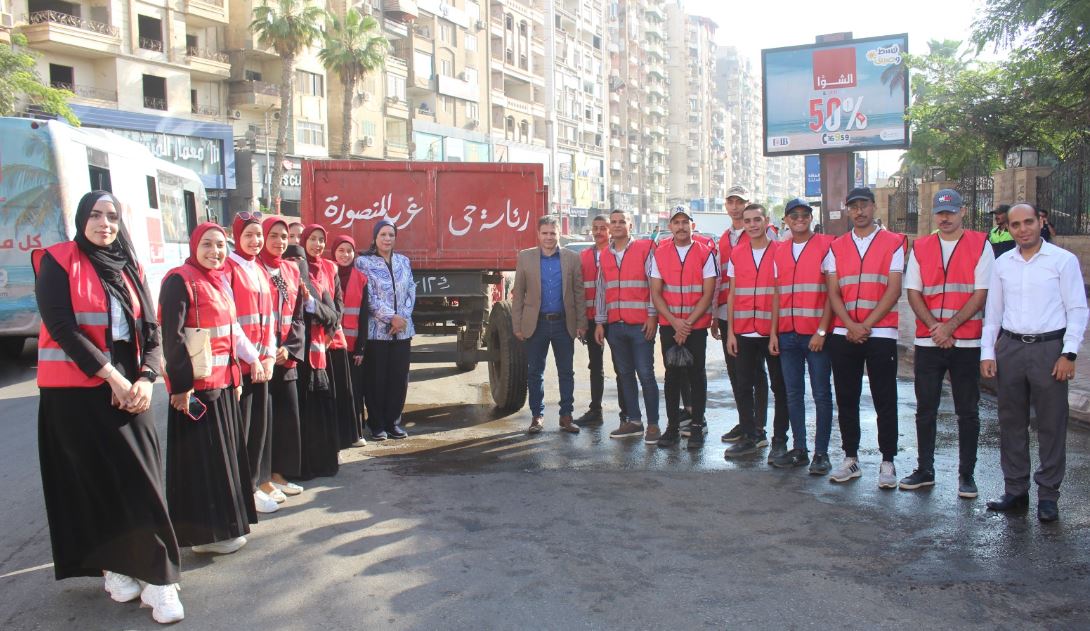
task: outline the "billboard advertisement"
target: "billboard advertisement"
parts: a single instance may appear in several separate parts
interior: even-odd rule
[[[854,185],[856,187],[863,187],[867,185],[866,170],[866,159],[861,156],[855,156],[855,162]]]
[[[908,147],[908,124],[903,115],[908,105],[907,34],[886,36],[762,50],[764,134],[764,154],[768,156],[882,149],[902,149]]]
[[[806,155],[805,158],[805,195],[808,197],[821,197],[821,191],[820,155]]]

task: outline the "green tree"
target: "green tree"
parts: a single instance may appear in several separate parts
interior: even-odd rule
[[[270,186],[270,205],[275,204],[280,195],[284,159],[286,152],[290,121],[292,117],[295,86],[295,67],[298,55],[318,41],[321,36],[320,25],[325,16],[325,12],[309,0],[270,0],[265,0],[262,5],[254,9],[254,18],[250,26],[258,36],[259,44],[272,48],[281,57],[282,71],[280,90],[281,105],[276,138],[275,159]]]
[[[13,33],[10,46],[0,44],[0,115],[9,116],[15,113],[19,100],[24,97],[44,112],[64,118],[71,124],[78,126],[79,121],[66,102],[73,96],[71,92],[54,88],[45,84],[36,70],[36,56],[26,48],[27,40],[21,33]]]
[[[343,87],[342,130],[339,156],[347,159],[350,155],[350,142],[352,125],[353,99],[357,83],[368,73],[381,68],[390,45],[388,40],[380,34],[378,22],[371,16],[364,16],[356,8],[349,8],[343,19],[330,12],[327,16],[327,25],[324,34],[324,45],[318,56],[323,65],[329,70],[337,73]]]

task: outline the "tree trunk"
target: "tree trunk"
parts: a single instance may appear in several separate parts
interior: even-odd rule
[[[354,94],[356,82],[354,76],[346,72],[342,72],[342,85],[344,90],[342,120],[342,132],[340,154],[343,159],[350,159],[350,147],[352,127]]]
[[[281,56],[282,64],[282,76],[280,88],[281,106],[277,130],[275,156],[271,172],[269,208],[276,214],[280,214],[281,179],[283,172],[283,163],[285,158],[287,146],[287,136],[290,131],[292,115],[295,82],[294,67],[295,59],[293,55]]]

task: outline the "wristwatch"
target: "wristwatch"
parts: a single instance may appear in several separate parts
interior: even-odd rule
[[[1073,352],[1069,352],[1065,353],[1062,353],[1062,356],[1070,361],[1074,362],[1077,358],[1077,354]]]
[[[816,332],[818,336],[823,337],[827,336],[827,331],[819,328]]]
[[[149,368],[144,367],[139,374],[139,378],[145,379],[151,383],[155,383],[157,379],[158,375],[156,372]]]

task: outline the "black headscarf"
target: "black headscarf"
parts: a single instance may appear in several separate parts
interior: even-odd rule
[[[122,307],[134,340],[156,322],[148,290],[142,280],[136,261],[135,251],[121,215],[122,208],[120,203],[110,192],[97,190],[83,196],[77,207],[75,219],[76,234],[74,241],[91,262],[109,295]],[[111,201],[119,216],[118,236],[113,243],[105,247],[96,246],[84,234],[92,210],[96,203],[103,199]],[[136,328],[135,313],[131,295],[123,279],[123,274],[128,277],[136,291],[141,306],[145,329]]]
[[[380,231],[387,226],[391,227],[394,231],[395,237],[397,233],[397,228],[395,224],[389,220],[383,219],[376,223],[373,227],[373,237],[372,242],[369,248],[364,254],[374,256],[378,255],[377,246],[377,238]]]

